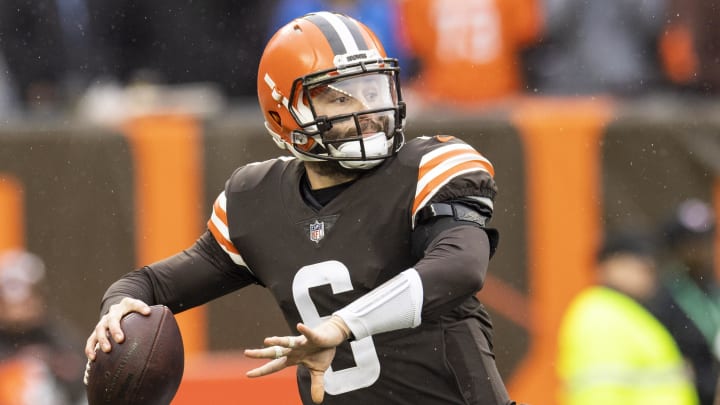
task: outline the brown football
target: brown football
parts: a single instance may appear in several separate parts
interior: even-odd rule
[[[125,340],[119,344],[112,341],[112,349],[109,354],[97,349],[95,361],[90,363],[86,390],[89,405],[169,405],[178,390],[184,370],[184,355],[182,338],[174,316],[165,305],[151,306],[151,314],[147,316],[137,313],[130,313],[121,320],[121,326],[125,334]]]

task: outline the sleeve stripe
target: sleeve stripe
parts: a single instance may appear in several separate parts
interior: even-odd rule
[[[459,154],[453,154],[442,160],[437,162],[432,166],[421,166],[419,173],[416,195],[420,194],[420,193],[428,183],[432,182],[435,177],[442,176],[444,172],[451,170],[455,167],[467,163],[472,163],[482,170],[492,174],[492,167],[486,159],[478,154],[464,153]]]
[[[471,148],[454,148],[446,150],[450,148],[441,148],[443,153],[433,156],[426,155],[422,160],[420,166],[418,178],[420,182],[428,173],[437,167],[442,166],[443,163],[448,163],[453,160],[459,159],[476,160],[480,161],[484,163],[488,172],[494,177],[494,169],[489,160],[470,147]],[[457,145],[460,146],[467,146],[465,145]]]
[[[433,160],[440,155],[444,154],[448,152],[456,150],[475,151],[470,145],[461,143],[451,143],[437,148],[425,154],[421,159],[420,166],[426,165],[429,161]]]
[[[491,163],[471,146],[463,143],[454,143],[440,147],[425,154],[420,162],[415,198],[412,210],[412,218],[413,222],[417,212],[438,192],[440,188],[456,177],[462,174],[475,171],[485,171],[494,177],[494,169]]]
[[[218,197],[213,205],[213,211],[210,219],[208,220],[207,225],[211,233],[222,248],[236,264],[247,267],[246,263],[230,239],[228,226],[227,225],[227,217],[225,209],[226,203],[226,199],[223,191]]]
[[[225,206],[226,208],[226,201],[224,192],[218,196],[213,206],[213,215],[217,216],[217,217],[226,227],[228,222]]]
[[[230,239],[226,210],[226,199],[225,194],[223,191],[216,199],[213,208],[212,214],[208,223],[208,227],[221,245],[227,245],[232,246]],[[237,253],[236,249],[232,247],[231,251]]]
[[[215,238],[218,243],[222,246],[224,250],[235,254],[239,253],[230,240],[226,238],[224,234],[222,229],[222,225],[218,226],[214,220],[210,219],[207,224],[209,229]]]
[[[249,272],[250,270],[242,257],[230,242],[224,239],[219,239],[218,236],[219,232],[215,226],[212,221],[208,221],[209,228],[211,232],[215,237],[218,242],[224,251],[226,252],[233,262],[241,266],[247,267]]]
[[[419,182],[412,210],[412,220],[414,221],[415,216],[419,210],[421,208],[446,184],[454,178],[463,174],[476,171],[488,171],[486,167],[483,163],[473,160],[469,161],[465,161],[457,162],[450,167],[444,167],[443,170],[428,178],[424,178],[422,184]]]

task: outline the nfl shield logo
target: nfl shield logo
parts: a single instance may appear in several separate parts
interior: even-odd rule
[[[309,232],[310,240],[318,244],[320,240],[324,238],[325,235],[324,222],[320,222],[316,219],[315,222],[309,225],[310,234]]]

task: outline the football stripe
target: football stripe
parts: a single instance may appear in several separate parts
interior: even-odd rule
[[[488,171],[483,162],[474,161],[464,161],[451,167],[447,168],[429,178],[423,180],[424,185],[421,189],[418,183],[418,190],[413,204],[412,213],[413,222],[418,210],[424,206],[442,187],[454,178],[467,173],[478,171]]]
[[[454,150],[450,150],[432,159],[425,163],[421,163],[418,176],[419,182],[432,170],[443,165],[443,164],[450,165],[456,160],[477,160],[483,163],[487,171],[494,177],[494,170],[492,164],[486,158],[476,151],[463,149],[456,149]]]
[[[332,50],[333,54],[337,55],[346,53],[346,47],[338,32],[334,29],[331,23],[327,19],[320,15],[322,13],[315,13],[304,17],[318,27],[327,40]]]
[[[450,170],[454,167],[463,163],[473,161],[480,165],[484,171],[488,172],[492,177],[494,174],[494,169],[492,165],[488,160],[469,145],[462,143],[456,143],[443,146],[425,154],[421,159],[420,164],[416,189],[416,201],[420,194],[426,195],[426,187],[438,176],[442,176],[445,171]]]
[[[213,215],[208,222],[208,228],[216,231],[217,235],[215,235],[219,243],[227,245],[233,246],[228,235],[228,227],[223,223],[214,215]],[[237,252],[236,248],[233,247],[230,251]]]
[[[233,262],[241,266],[247,267],[249,272],[250,270],[242,257],[232,243],[223,237],[221,232],[211,219],[208,223],[208,228],[222,248],[226,252]]]
[[[349,28],[344,21],[339,18],[337,14],[326,12],[319,13],[325,18],[326,18],[336,31],[340,37],[345,47],[347,53],[355,53],[359,51],[359,46]]]
[[[344,15],[336,15],[339,19],[343,21],[345,25],[349,30],[353,38],[359,49],[365,50],[370,49],[367,44],[367,43],[361,33],[360,28],[355,21]]]
[[[210,219],[207,224],[208,228],[211,232],[217,241],[226,252],[238,254],[239,253],[231,241],[224,236],[222,226],[218,226],[214,220]]]
[[[472,162],[486,172],[490,173],[484,159],[476,155],[464,154],[444,160],[434,167],[428,167],[423,177],[419,177],[416,190],[416,196],[420,194],[427,184],[431,183],[435,177],[442,176],[445,171],[450,170],[458,165]]]
[[[476,152],[474,148],[467,144],[463,143],[453,143],[449,144],[446,144],[431,151],[423,155],[420,164],[422,166],[439,156],[454,150],[464,150],[470,152]]]
[[[341,41],[344,52],[337,52],[335,46],[332,47],[335,54],[356,53],[359,49],[359,45],[355,40],[348,26],[335,14],[328,12],[319,12],[314,15],[322,17],[331,26],[332,30],[327,27],[323,24],[319,25],[315,20],[311,20],[321,29],[328,39],[336,37]],[[334,36],[332,33],[334,30]]]
[[[215,239],[222,248],[236,264],[247,267],[246,263],[235,246],[230,240],[226,210],[226,197],[223,191],[217,198],[213,206],[213,211],[211,216],[207,223],[208,228]]]
[[[463,152],[475,155],[485,162],[486,162],[489,168],[489,173],[494,176],[494,170],[491,163],[471,146],[463,143],[458,143],[454,144],[450,144],[443,146],[425,154],[422,158],[420,164],[420,168],[437,166],[447,156],[453,156],[457,153]]]
[[[225,206],[226,206],[226,201],[224,192],[218,196],[213,206],[213,215],[217,216],[226,227],[228,222],[227,217]]]

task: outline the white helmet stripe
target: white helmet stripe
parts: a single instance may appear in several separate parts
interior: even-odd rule
[[[281,102],[287,109],[289,103],[288,99],[279,92],[275,83],[267,72],[264,77],[265,82],[271,90],[273,99]]]
[[[348,29],[353,37],[355,42],[360,50],[367,50],[371,49],[367,42],[363,36],[361,29],[357,21],[345,15],[341,14],[335,14],[336,17],[343,21],[345,25]]]
[[[360,49],[360,45],[356,42],[355,38],[346,24],[342,19],[333,13],[327,12],[318,12],[307,17],[321,29],[327,38],[335,54],[357,53]]]

